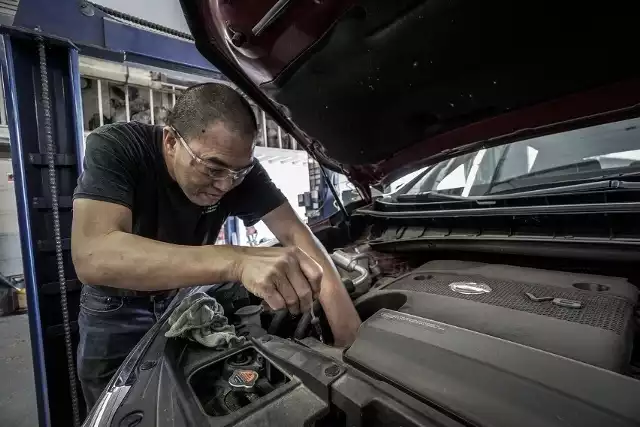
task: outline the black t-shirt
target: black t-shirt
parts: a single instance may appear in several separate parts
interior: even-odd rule
[[[247,226],[255,224],[265,215],[286,201],[285,197],[273,183],[262,166],[257,164],[241,183],[226,194],[216,205],[204,208],[194,204],[187,198],[178,185],[169,175],[162,152],[162,127],[135,122],[106,125],[94,131],[87,137],[83,172],[74,193],[74,198],[84,198],[120,204],[131,209],[133,217],[133,234],[164,242],[185,245],[211,244],[215,241],[222,225],[228,216],[239,216]]]

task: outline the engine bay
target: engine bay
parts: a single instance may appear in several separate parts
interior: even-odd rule
[[[332,257],[363,321],[382,309],[388,309],[445,323],[555,354],[613,371],[631,375],[635,373],[632,356],[638,317],[636,311],[639,290],[627,278],[463,260],[443,259],[432,260],[416,267],[411,267],[385,254],[367,253],[366,249],[358,252],[334,251]],[[308,316],[303,315],[296,327],[271,324],[270,333],[290,338],[321,337],[310,325]],[[325,336],[331,332],[324,323]],[[315,310],[320,317],[319,305]]]
[[[313,312],[291,317],[287,312],[272,312],[248,293],[224,307],[229,319],[246,342],[239,347],[218,351],[181,339],[155,339],[145,358],[157,362],[151,369],[138,369],[136,382],[113,418],[114,422],[137,410],[146,413],[142,425],[175,425],[247,426],[252,425],[379,426],[488,425],[494,426],[638,425],[640,413],[634,397],[640,394],[637,357],[633,345],[637,338],[637,287],[627,278],[556,268],[550,270],[504,263],[464,259],[436,259],[377,252],[366,244],[332,251],[331,256],[363,322],[355,342],[347,349],[331,347],[331,331],[318,303]],[[211,289],[209,293],[221,301],[238,286],[227,285]],[[148,390],[157,390],[150,401]]]

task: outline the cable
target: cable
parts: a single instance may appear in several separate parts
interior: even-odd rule
[[[41,97],[44,119],[44,125],[48,171],[48,179],[52,205],[53,225],[58,276],[60,291],[60,301],[62,313],[65,344],[71,396],[74,427],[80,427],[80,420],[78,393],[76,383],[76,373],[73,354],[67,296],[67,292],[62,245],[57,181],[55,165],[55,158],[56,152],[53,137],[51,110],[51,104],[47,67],[46,49],[43,36],[36,36],[38,50],[41,85]]]

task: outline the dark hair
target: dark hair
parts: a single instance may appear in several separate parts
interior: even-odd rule
[[[250,104],[243,96],[229,86],[217,83],[204,83],[189,87],[181,93],[177,99],[174,107],[167,117],[166,124],[173,127],[186,139],[193,138],[205,132],[208,126],[219,120],[223,121],[228,129],[241,135],[250,137],[252,141],[257,131],[257,125],[255,116]]]

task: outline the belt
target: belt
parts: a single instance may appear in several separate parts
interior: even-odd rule
[[[168,298],[173,296],[177,293],[177,289],[170,290],[156,291],[144,291],[134,290],[98,285],[83,285],[89,287],[100,293],[101,295],[108,296],[133,297],[153,297]]]

